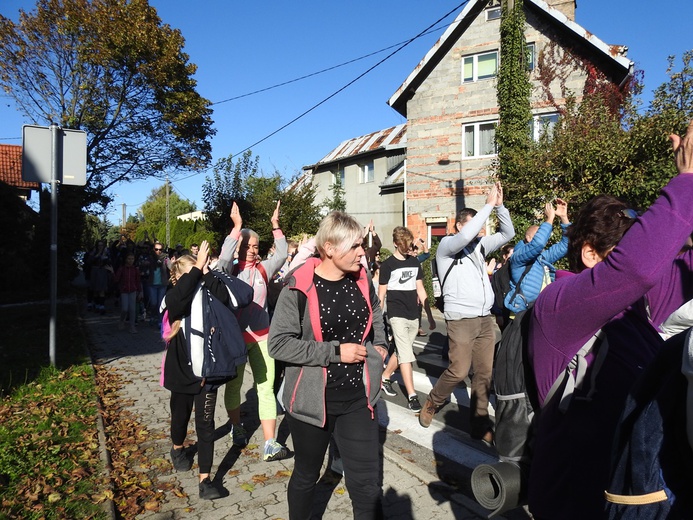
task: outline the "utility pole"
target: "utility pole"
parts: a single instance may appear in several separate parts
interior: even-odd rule
[[[170,228],[169,205],[169,180],[167,174],[166,179],[166,247],[171,247],[170,232]]]
[[[124,234],[126,229],[126,205],[124,202],[122,205],[122,221],[121,234]]]

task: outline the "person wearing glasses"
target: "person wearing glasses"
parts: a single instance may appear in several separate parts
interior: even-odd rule
[[[528,489],[530,511],[537,520],[603,518],[615,432],[630,389],[638,377],[650,364],[664,344],[656,328],[676,309],[692,296],[693,251],[678,254],[693,228],[693,120],[685,137],[671,136],[678,175],[671,180],[651,207],[641,216],[624,200],[608,195],[599,195],[582,206],[568,231],[568,259],[571,272],[559,271],[554,281],[539,294],[530,317],[528,349],[541,411],[536,429]],[[563,374],[570,376],[577,371],[569,407],[561,397],[563,385],[557,390],[558,398],[547,398],[554,383]],[[596,348],[577,365],[580,370],[569,370],[579,351],[592,337],[597,337]]]
[[[155,326],[161,324],[161,317],[159,308],[165,294],[170,274],[170,261],[167,255],[164,251],[164,245],[155,240],[150,265],[150,270],[148,283],[150,293],[149,300],[150,310],[149,314],[150,318],[150,325]]]

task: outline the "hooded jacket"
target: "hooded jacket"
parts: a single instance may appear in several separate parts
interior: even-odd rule
[[[286,363],[284,380],[279,397],[285,409],[294,417],[314,426],[323,427],[326,422],[326,410],[325,391],[327,379],[327,368],[330,363],[340,363],[340,357],[334,352],[340,341],[323,341],[317,293],[313,282],[314,270],[322,261],[316,258],[310,258],[292,274],[279,297],[270,329],[268,347],[270,356]],[[366,269],[362,267],[357,276],[357,285],[368,303],[370,314],[366,332],[362,342],[367,348],[367,357],[363,372],[364,384],[371,412],[380,395],[381,387],[380,383],[383,370],[382,358],[373,345],[386,345],[382,314],[378,299]]]

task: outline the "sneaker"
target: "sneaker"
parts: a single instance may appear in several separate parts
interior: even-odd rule
[[[133,327],[130,327],[130,333],[133,334],[137,334],[137,330],[135,326],[131,326]]]
[[[414,412],[420,412],[422,408],[417,396],[413,396],[408,398],[408,408]]]
[[[212,500],[217,499],[221,497],[221,493],[218,488],[214,486],[209,477],[208,477],[199,483],[199,495],[200,499],[208,500]]]
[[[419,422],[422,427],[427,428],[429,427],[431,423],[436,412],[436,408],[433,404],[430,399],[427,399],[425,404],[419,414]]]
[[[287,458],[289,454],[289,450],[284,446],[280,444],[273,439],[265,442],[264,455],[264,461],[268,462],[280,460]]]
[[[398,395],[395,389],[394,388],[394,383],[389,379],[383,379],[381,383],[384,392],[389,396],[396,396]]]
[[[237,425],[232,425],[229,434],[232,440],[233,445],[240,447],[245,447],[248,443],[248,438],[247,433],[241,423]]]
[[[176,471],[189,471],[192,467],[192,460],[186,456],[185,448],[174,449],[172,446],[170,454],[173,466]]]

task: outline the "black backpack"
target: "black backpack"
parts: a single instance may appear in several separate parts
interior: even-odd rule
[[[471,480],[472,489],[477,502],[493,512],[490,517],[526,504],[527,498],[527,486],[532,457],[532,445],[535,425],[540,409],[534,375],[528,354],[528,336],[533,308],[531,303],[527,310],[519,312],[504,330],[495,359],[494,382],[496,398],[495,419],[495,442],[500,462],[495,464],[481,464],[474,469]],[[590,352],[595,351],[596,356],[593,365],[592,382],[596,376],[608,350],[608,342],[604,333],[600,330],[581,348],[552,386],[545,399],[544,404],[553,398],[560,398],[559,410],[565,412],[570,404],[575,383],[573,372]]]
[[[641,375],[629,393],[615,438],[610,481],[605,493],[607,518],[611,520],[693,518],[693,432],[693,339],[691,329],[667,340],[652,362]]]

